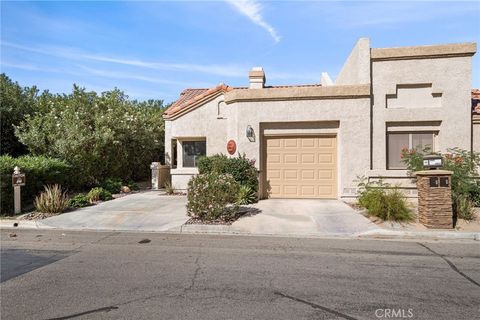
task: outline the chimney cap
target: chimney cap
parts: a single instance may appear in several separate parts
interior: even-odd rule
[[[250,82],[249,88],[252,89],[259,89],[264,87],[266,80],[265,73],[262,67],[254,67],[250,70],[249,75],[249,84]]]

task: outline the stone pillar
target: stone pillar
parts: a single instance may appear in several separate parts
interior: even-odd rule
[[[166,183],[171,181],[170,180],[170,166],[166,165],[161,165],[161,163],[159,162],[152,162],[150,167],[152,171],[152,190],[158,190],[161,188],[165,187]]]
[[[428,228],[434,228],[449,229],[453,228],[453,219],[451,193],[451,178],[452,172],[443,170],[426,170],[416,172],[418,195],[418,209],[419,221]]]
[[[158,190],[160,189],[159,180],[159,174],[160,162],[152,162],[150,167],[151,169],[151,186],[152,190]]]

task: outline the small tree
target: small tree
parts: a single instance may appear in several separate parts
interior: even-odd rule
[[[117,89],[99,94],[74,86],[72,93],[67,95],[55,95],[45,92],[38,98],[38,104],[36,112],[26,116],[25,120],[17,127],[16,134],[20,141],[27,146],[30,152],[35,155],[43,155],[63,159],[73,165],[80,173],[81,184],[96,185],[108,178],[120,178],[124,180],[134,179],[138,180],[148,177],[149,171],[149,164],[153,161],[159,161],[164,145],[164,127],[162,102],[158,100],[144,102],[130,101],[124,93]]]
[[[38,90],[36,87],[29,88],[27,87],[21,87],[18,83],[14,82],[3,73],[0,76],[0,119],[1,123],[0,148],[0,154],[3,155],[20,156],[28,153],[27,147],[19,141],[15,134],[15,126],[19,125],[24,120],[26,116],[33,113],[35,109]]]

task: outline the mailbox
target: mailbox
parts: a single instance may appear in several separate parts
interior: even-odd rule
[[[17,186],[25,186],[26,184],[26,178],[25,174],[19,173],[17,173],[12,175],[12,184],[14,187]]]
[[[428,228],[442,228],[449,229],[453,228],[452,200],[451,193],[451,180],[452,172],[443,170],[423,170],[415,173],[417,179],[418,201],[418,214],[419,222],[426,226]]]
[[[434,169],[441,168],[443,165],[443,160],[442,156],[438,155],[428,155],[423,157],[423,163],[424,169]]]

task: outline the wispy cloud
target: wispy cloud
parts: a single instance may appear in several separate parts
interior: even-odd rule
[[[216,65],[200,64],[176,63],[152,61],[148,61],[139,59],[131,59],[119,57],[86,53],[70,47],[38,47],[26,46],[9,42],[1,42],[1,45],[14,48],[20,50],[69,59],[74,60],[87,60],[139,67],[148,69],[173,71],[196,72],[226,77],[245,77],[248,69],[248,66],[230,65]]]
[[[229,3],[238,11],[249,18],[253,23],[261,27],[267,31],[277,44],[281,38],[278,34],[276,30],[267,22],[266,22],[261,13],[262,9],[261,5],[258,1],[254,0],[225,0]]]
[[[5,61],[1,61],[1,66],[11,68],[32,71],[51,73],[58,73],[79,76],[89,76],[93,75],[105,78],[135,80],[157,84],[163,84],[179,86],[183,87],[187,86],[202,87],[213,87],[212,83],[203,82],[199,83],[195,83],[163,79],[159,77],[152,77],[133,74],[126,72],[122,72],[106,70],[79,65],[76,66],[77,70],[53,68],[42,66],[37,66],[32,64],[18,63]]]
[[[180,86],[184,87],[185,86],[208,87],[213,85],[210,83],[193,83],[182,81],[178,81],[165,79],[158,77],[152,77],[139,75],[135,75],[130,73],[105,70],[100,69],[96,68],[92,68],[85,66],[78,66],[89,74],[98,76],[106,78],[121,79],[132,80],[136,80],[158,84],[163,84]]]

